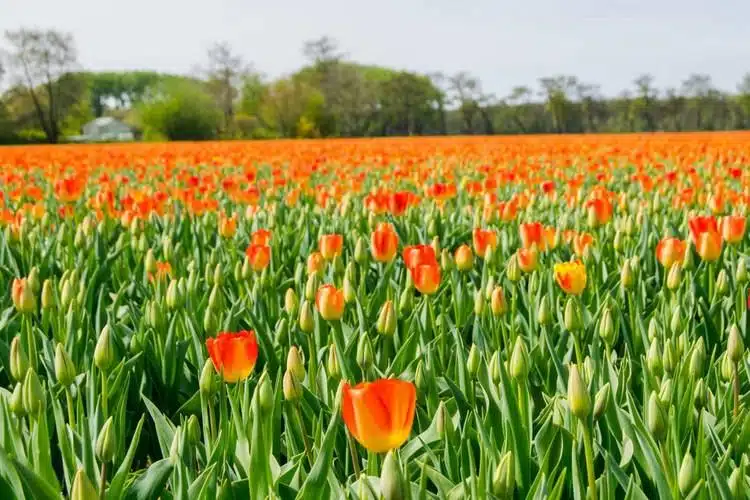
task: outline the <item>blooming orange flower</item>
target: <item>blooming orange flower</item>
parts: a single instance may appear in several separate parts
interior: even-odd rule
[[[400,447],[408,438],[413,424],[416,402],[416,387],[410,382],[393,379],[381,379],[373,382],[363,382],[353,387],[345,383],[342,389],[342,417],[352,436],[370,452],[381,453]]]
[[[612,218],[613,208],[611,203],[608,199],[598,196],[588,200],[585,205],[588,211],[589,215],[597,225],[604,225]]]
[[[438,289],[440,284],[441,276],[439,264],[433,263],[420,264],[410,268],[411,277],[416,289],[421,293],[427,295],[433,295]]]
[[[339,234],[328,234],[320,237],[319,244],[319,248],[320,252],[326,260],[332,260],[337,255],[341,255],[343,248],[343,236]]]
[[[237,228],[237,215],[235,214],[229,217],[222,213],[219,217],[218,230],[219,234],[224,238],[228,239],[233,237],[236,232]]]
[[[81,196],[85,187],[85,181],[79,177],[67,177],[56,180],[53,187],[56,196],[62,203],[73,203],[78,200]]]
[[[156,270],[155,274],[148,273],[148,279],[151,281],[162,281],[172,274],[172,269],[170,263],[166,261],[156,261]]]
[[[580,295],[585,288],[587,279],[585,267],[581,262],[573,262],[559,263],[554,265],[554,273],[555,279],[562,290],[569,294],[576,295]]]
[[[687,247],[687,242],[676,238],[664,238],[657,244],[656,251],[656,256],[661,265],[668,269],[676,262],[681,262],[684,258]]]
[[[517,261],[520,269],[523,271],[528,273],[533,271],[536,269],[538,258],[538,252],[534,246],[530,248],[522,248],[517,251]]]
[[[371,235],[371,252],[375,260],[381,262],[390,262],[395,256],[397,252],[398,242],[398,237],[393,226],[388,223],[380,222]]]
[[[216,371],[220,373],[226,382],[233,383],[246,379],[253,371],[258,355],[258,346],[255,334],[252,330],[233,333],[222,332],[215,338],[206,338],[206,346]]]
[[[257,272],[261,271],[269,266],[271,255],[271,249],[268,245],[258,244],[253,244],[251,243],[246,250],[246,255],[252,269]]]
[[[483,230],[479,228],[475,228],[473,231],[473,243],[474,249],[477,255],[484,258],[488,250],[494,250],[497,246],[498,240],[496,232],[491,230]]]
[[[700,257],[705,261],[714,261],[718,259],[722,250],[722,239],[716,218],[712,216],[697,216],[689,219],[688,224],[696,250]]]
[[[588,233],[579,233],[574,236],[572,240],[574,251],[578,257],[582,257],[586,249],[589,245],[593,244],[594,240],[593,236]]]
[[[316,294],[316,305],[321,316],[324,320],[331,321],[339,320],[343,316],[345,305],[344,295],[342,290],[338,290],[334,285],[328,284],[320,287]]]
[[[272,235],[271,231],[264,229],[258,229],[252,233],[251,238],[251,243],[259,245],[269,245]]]
[[[421,244],[418,245],[413,245],[405,247],[402,254],[405,265],[408,270],[421,264],[438,264],[433,246]]]
[[[544,251],[547,245],[547,234],[543,225],[539,222],[534,222],[532,223],[524,223],[520,224],[519,229],[522,246],[524,248],[531,248],[532,245],[536,245],[539,250]]]
[[[732,244],[740,242],[744,237],[746,226],[746,217],[739,215],[734,215],[730,216],[726,216],[721,219],[721,227],[723,239],[728,243]]]

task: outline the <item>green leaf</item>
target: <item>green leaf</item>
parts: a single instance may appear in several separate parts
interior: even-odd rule
[[[329,470],[333,459],[334,443],[337,433],[340,427],[340,412],[337,407],[333,413],[313,466],[307,478],[301,487],[297,498],[300,500],[310,498],[325,498],[324,494]]]
[[[107,497],[113,500],[119,499],[122,493],[125,482],[130,472],[131,466],[136,453],[146,415],[142,415],[138,423],[134,432],[127,452],[117,471],[110,482],[110,486],[107,492]]]
[[[168,457],[154,463],[127,488],[122,500],[150,500],[158,498],[164,490],[174,468],[172,461]]]
[[[145,395],[141,395],[154,423],[160,448],[162,453],[162,457],[169,457],[170,453],[170,448],[174,437],[175,427]]]
[[[20,461],[13,459],[15,467],[22,481],[34,500],[58,500],[62,499],[61,494],[44,479]]]

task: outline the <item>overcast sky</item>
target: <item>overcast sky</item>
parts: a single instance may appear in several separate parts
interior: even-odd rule
[[[465,70],[481,79],[484,90],[504,97],[516,84],[536,84],[538,77],[564,73],[576,75],[585,82],[598,83],[606,95],[615,95],[641,73],[652,72],[659,87],[678,86],[690,72],[710,73],[717,88],[734,91],[743,74],[750,72],[750,0],[373,0],[369,1],[341,0],[119,0],[0,0],[0,31],[26,26],[53,27],[74,33],[82,66],[94,70],[143,69],[187,73],[201,63],[211,42],[225,40],[270,78],[292,72],[303,64],[302,42],[325,34],[335,38],[351,60],[425,72],[440,70],[449,73]]]

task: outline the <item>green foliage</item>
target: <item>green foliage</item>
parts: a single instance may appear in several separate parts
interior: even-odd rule
[[[203,88],[198,84],[183,82],[169,82],[160,86],[155,95],[140,107],[141,122],[144,128],[144,137],[148,139],[191,140],[204,140],[216,138],[221,121],[221,113],[215,103]]]

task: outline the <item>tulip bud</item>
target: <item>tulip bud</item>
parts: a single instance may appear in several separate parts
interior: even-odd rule
[[[729,359],[734,363],[738,363],[742,360],[744,353],[744,343],[740,331],[736,324],[733,324],[730,329],[726,352]]]
[[[345,303],[349,303],[353,302],[356,298],[356,290],[350,279],[346,276],[343,281],[343,291],[344,299]]]
[[[267,414],[273,408],[274,402],[274,398],[273,389],[268,375],[265,371],[261,376],[257,386],[259,407],[262,413]]]
[[[356,263],[362,265],[366,263],[368,259],[367,243],[365,239],[360,236],[355,244],[354,259]]]
[[[658,339],[654,339],[651,343],[646,357],[647,367],[652,376],[656,377],[660,377],[662,374],[663,365],[662,362],[662,356],[659,345]]]
[[[664,372],[670,375],[673,373],[675,367],[676,361],[674,349],[674,344],[671,338],[665,342],[663,353],[662,367],[663,365]]]
[[[283,392],[285,400],[292,402],[296,402],[302,397],[303,391],[299,379],[289,370],[287,370],[284,375],[283,380]]]
[[[568,392],[568,402],[572,414],[582,420],[587,418],[591,411],[591,402],[588,390],[579,373],[577,365],[571,364],[569,369]]]
[[[311,333],[314,329],[314,319],[312,310],[309,302],[306,299],[302,304],[300,308],[299,317],[299,326],[301,331],[305,333]]]
[[[440,266],[443,271],[449,271],[453,263],[450,253],[447,249],[443,248],[441,254]]]
[[[393,450],[389,450],[383,462],[380,479],[381,494],[384,500],[403,500],[407,498],[405,479],[399,462],[395,455]]]
[[[747,264],[745,258],[739,258],[738,261],[735,277],[736,281],[740,284],[744,284],[750,281],[750,276],[747,269]]]
[[[211,335],[217,332],[219,327],[217,315],[211,307],[208,307],[205,311],[204,316],[204,320],[203,324],[206,334]]]
[[[485,302],[484,295],[481,290],[476,290],[474,297],[474,312],[476,316],[481,316],[484,310]]]
[[[328,350],[328,354],[326,366],[328,376],[332,379],[337,379],[340,375],[340,369],[337,357],[335,346],[331,345]]]
[[[529,370],[529,364],[528,353],[524,341],[520,335],[516,339],[512,354],[510,360],[510,373],[512,377],[518,381],[522,381],[527,378]]]
[[[512,452],[508,451],[502,457],[493,474],[492,483],[492,489],[494,494],[499,498],[512,498],[515,488],[515,464]]]
[[[616,231],[615,236],[613,242],[613,248],[617,251],[621,251],[624,245],[624,241],[625,237],[622,231]]]
[[[611,388],[609,382],[601,387],[595,396],[594,408],[593,415],[594,420],[598,420],[606,411],[611,397]]]
[[[499,316],[503,314],[507,311],[507,306],[503,290],[502,288],[498,286],[493,289],[491,294],[490,303],[491,310],[494,316]]]
[[[399,299],[399,311],[404,312],[402,313],[408,314],[412,310],[413,304],[413,294],[411,290],[407,286],[402,292]]]
[[[175,309],[181,305],[181,294],[178,285],[178,280],[172,279],[169,284],[167,289],[166,296],[166,301],[167,307],[171,310]]]
[[[149,248],[144,259],[144,268],[146,272],[152,274],[157,271],[157,265],[153,250]]]
[[[425,390],[427,386],[426,385],[427,381],[426,378],[425,369],[422,360],[419,360],[416,367],[415,372],[415,385],[418,391],[421,392]]]
[[[715,294],[721,296],[725,295],[727,292],[729,287],[729,283],[728,276],[725,269],[721,269],[716,279],[715,288]]]
[[[682,276],[682,266],[678,263],[673,263],[669,271],[667,278],[667,288],[672,291],[676,290],[680,287]]]
[[[633,273],[631,267],[631,261],[628,259],[626,259],[621,269],[621,285],[624,289],[628,289],[632,287],[634,282],[634,278]]]
[[[745,488],[745,479],[740,467],[736,467],[732,472],[728,480],[729,489],[734,499],[743,499],[746,497]]]
[[[63,280],[61,290],[61,298],[60,302],[63,309],[67,309],[73,297],[73,287],[72,283],[69,279],[67,280]]]
[[[726,355],[721,357],[720,373],[723,381],[728,382],[733,379],[734,369],[734,364],[732,360]]]
[[[55,360],[54,364],[55,370],[55,376],[58,382],[65,387],[69,387],[74,382],[76,375],[76,370],[74,365],[68,354],[60,343],[57,343],[55,351]]]
[[[659,325],[656,318],[652,317],[649,323],[647,334],[648,339],[651,341],[659,337],[660,330]]]
[[[111,338],[111,328],[107,323],[101,331],[97,341],[94,353],[94,361],[96,366],[103,372],[107,373],[116,361]]]
[[[488,370],[490,376],[494,384],[499,384],[501,380],[500,362],[500,355],[497,350],[492,356],[489,363]]]
[[[467,271],[473,268],[473,254],[471,249],[467,244],[463,244],[456,250],[454,258],[455,259],[456,267],[459,271]]]
[[[200,442],[201,431],[200,424],[196,415],[191,415],[188,419],[186,426],[186,433],[187,441],[192,444],[196,444]]]
[[[10,349],[10,371],[13,378],[19,382],[23,382],[30,365],[29,366],[29,361],[22,344],[20,336],[15,336],[11,342]]]
[[[15,387],[9,399],[9,407],[12,412],[18,417],[22,417],[26,415],[26,410],[24,406],[23,399],[23,384],[20,382],[15,385]]]
[[[207,397],[212,396],[216,388],[215,373],[215,369],[212,360],[209,359],[204,363],[199,380],[199,389],[202,396]]]
[[[116,449],[116,442],[113,427],[113,420],[111,415],[105,422],[100,431],[96,441],[96,456],[101,462],[108,463],[113,460]]]
[[[600,318],[598,332],[600,337],[608,348],[611,349],[617,338],[617,332],[615,328],[614,321],[611,309],[609,305],[606,305],[603,309],[602,314]]]
[[[292,317],[296,314],[299,303],[297,296],[293,288],[288,288],[285,295],[285,310],[288,316]]]
[[[578,303],[573,297],[569,297],[566,303],[564,314],[564,325],[567,330],[571,332],[579,332],[583,327],[583,321],[581,309]]]
[[[343,263],[343,259],[341,255],[339,254],[338,254],[333,257],[332,262],[332,266],[337,276],[339,276],[345,272],[345,267]]]
[[[392,300],[387,300],[382,306],[376,325],[376,329],[381,335],[391,336],[395,333],[397,325],[397,321],[393,303]]]
[[[368,336],[365,334],[361,335],[357,346],[356,357],[357,363],[363,371],[367,371],[372,366],[373,360],[373,351],[372,344]]]
[[[96,489],[87,476],[83,469],[79,468],[74,478],[71,489],[70,500],[93,500],[99,497]]]
[[[37,415],[46,406],[46,397],[39,378],[34,369],[29,368],[23,382],[22,392],[23,402],[23,407],[28,414]]]
[[[699,338],[695,345],[690,360],[689,371],[691,378],[700,378],[703,374],[706,356],[705,345],[702,337]]]
[[[700,409],[706,406],[707,400],[707,389],[704,381],[701,377],[696,383],[693,393],[693,402],[696,408]]]
[[[654,437],[657,442],[661,440],[664,436],[666,429],[665,417],[664,412],[658,397],[656,391],[652,391],[649,398],[647,408],[647,428],[650,434]]]
[[[54,295],[52,281],[48,279],[44,281],[42,288],[41,301],[42,310],[46,310],[50,309],[54,307]]]
[[[311,301],[315,300],[315,296],[317,291],[319,287],[319,282],[317,274],[314,273],[309,275],[306,283],[304,296],[307,301]]]
[[[478,372],[480,360],[480,355],[476,345],[472,344],[468,355],[467,364],[467,370],[471,378],[475,378]]]
[[[521,278],[521,270],[518,264],[517,254],[513,254],[509,259],[506,265],[506,275],[508,279],[512,282],[518,282]]]

